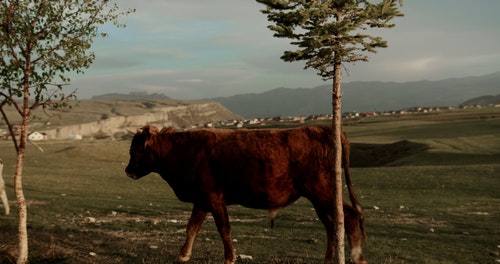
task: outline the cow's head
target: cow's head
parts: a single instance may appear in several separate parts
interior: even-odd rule
[[[146,126],[139,130],[135,134],[132,140],[130,148],[130,159],[125,171],[128,176],[134,179],[138,179],[148,174],[157,170],[157,165],[159,161],[160,149],[158,138],[161,133],[155,126]]]

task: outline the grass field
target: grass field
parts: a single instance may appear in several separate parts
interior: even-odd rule
[[[345,128],[352,144],[352,176],[356,191],[364,208],[368,237],[364,250],[368,263],[500,263],[500,108],[489,108],[480,110],[461,110],[424,114],[367,118]],[[44,152],[30,145],[27,154],[24,173],[25,193],[29,206],[30,263],[174,263],[184,239],[185,227],[192,206],[178,201],[167,184],[157,175],[151,175],[137,181],[126,178],[124,171],[128,158],[129,141],[51,141],[38,143]],[[303,198],[277,215],[275,229],[270,229],[266,212],[234,206],[230,208],[233,238],[237,254],[252,255],[253,260],[242,260],[237,263],[322,263],[326,241],[324,229],[309,202]],[[16,234],[17,227],[12,178],[16,156],[10,141],[0,141],[0,156],[5,162],[4,175],[13,213],[6,217],[0,207],[0,263],[13,263],[17,245]],[[221,263],[223,258],[221,242],[212,219],[208,217],[195,243],[192,260],[188,263]]]

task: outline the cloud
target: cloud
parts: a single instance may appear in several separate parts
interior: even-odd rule
[[[142,65],[143,61],[131,58],[127,58],[112,56],[98,56],[92,66],[93,71],[94,70],[98,70],[117,69],[130,68]]]
[[[441,60],[439,57],[428,57],[426,58],[418,58],[414,60],[410,61],[407,62],[404,68],[410,71],[417,72],[426,72],[431,71],[436,68],[437,65],[440,64]]]
[[[199,79],[183,79],[179,80],[176,80],[177,83],[203,83],[203,80]]]

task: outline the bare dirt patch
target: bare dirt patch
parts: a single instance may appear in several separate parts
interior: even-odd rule
[[[444,227],[448,226],[448,222],[446,221],[441,220],[437,220],[433,218],[419,216],[415,214],[409,213],[404,213],[402,214],[401,214],[397,217],[392,219],[392,222],[397,224],[414,225],[425,225],[430,227],[431,228],[440,227]]]

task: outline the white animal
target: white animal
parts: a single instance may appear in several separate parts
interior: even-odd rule
[[[9,215],[10,211],[9,203],[7,197],[5,189],[5,185],[2,174],[3,168],[3,162],[0,158],[0,196],[5,209],[5,214],[8,215]]]

